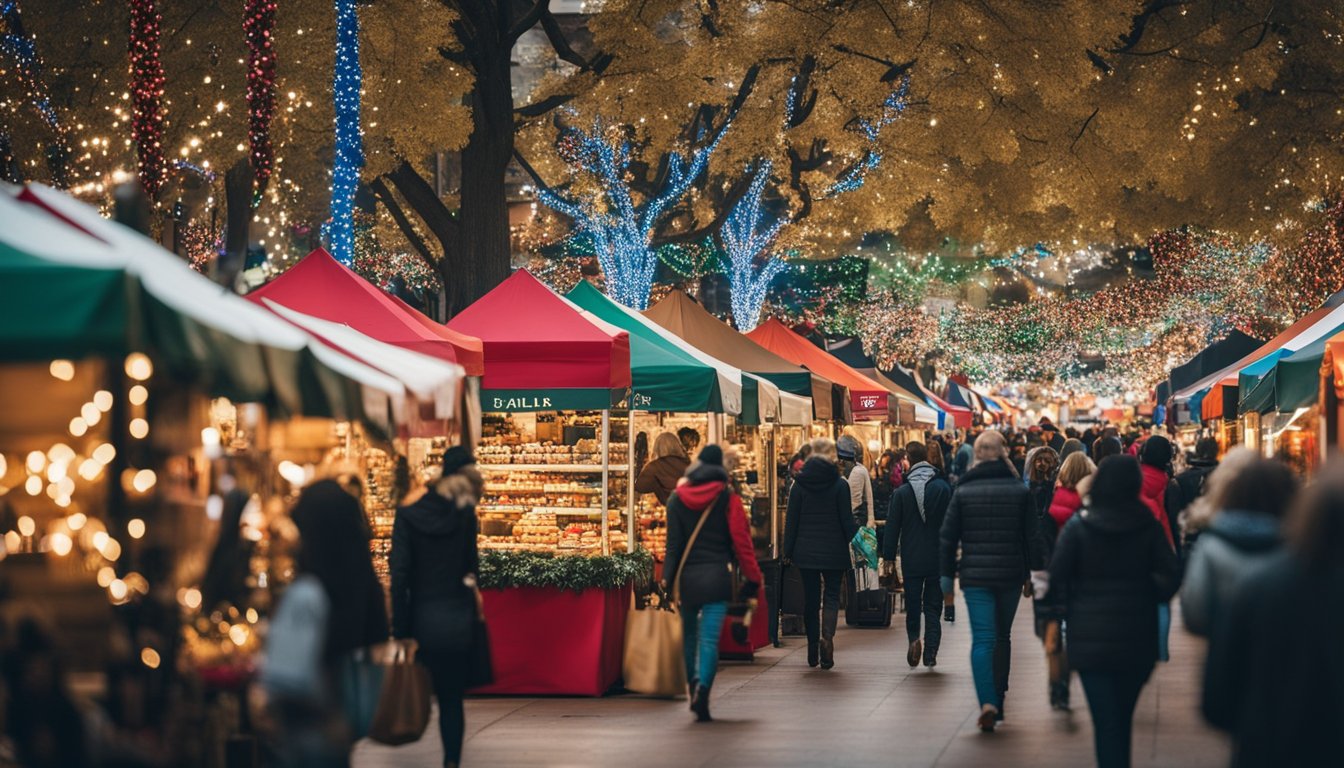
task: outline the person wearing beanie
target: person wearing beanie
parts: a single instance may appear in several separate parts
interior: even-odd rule
[[[665,589],[678,604],[683,627],[683,650],[691,709],[699,722],[711,721],[709,702],[719,657],[718,646],[729,603],[734,600],[731,566],[735,562],[744,580],[736,599],[745,601],[756,597],[763,579],[751,538],[749,522],[740,497],[733,491],[723,449],[711,443],[702,449],[684,481],[669,496],[667,511],[667,546],[663,575]]]
[[[1049,596],[1059,592],[1065,601],[1070,666],[1079,672],[1092,716],[1096,760],[1099,768],[1122,768],[1130,765],[1133,713],[1141,691],[1152,672],[1158,656],[1158,618],[1155,606],[1170,601],[1180,584],[1180,566],[1164,532],[1139,495],[1145,479],[1138,462],[1131,457],[1113,455],[1099,465],[1087,494],[1088,507],[1068,521],[1059,535],[1049,567]]]
[[[873,488],[871,476],[863,461],[863,449],[857,438],[850,435],[843,435],[836,441],[836,447],[840,470],[850,487],[851,505],[856,524],[861,527],[874,527],[876,517],[875,513]]]
[[[1166,536],[1168,544],[1179,558],[1179,550],[1176,546],[1177,532],[1174,525],[1180,511],[1172,506],[1179,504],[1180,490],[1172,477],[1171,468],[1174,451],[1170,442],[1164,436],[1154,435],[1143,442],[1139,455],[1142,476],[1141,499],[1161,526]],[[1158,605],[1159,627],[1159,660],[1165,662],[1169,660],[1168,642],[1171,622],[1169,602]]]
[[[394,521],[389,563],[391,584],[392,634],[399,641],[416,641],[416,660],[428,668],[439,709],[439,727],[444,749],[444,765],[459,765],[465,730],[463,699],[470,671],[462,662],[475,656],[462,648],[462,634],[469,631],[477,608],[474,588],[478,565],[476,506],[484,488],[474,455],[466,447],[454,446],[443,453],[441,476],[426,493],[410,505],[398,509]]]

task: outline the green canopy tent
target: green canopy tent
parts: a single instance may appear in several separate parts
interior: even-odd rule
[[[582,281],[565,296],[569,301],[603,321],[628,332],[630,338],[632,385],[630,404],[632,410],[655,412],[721,413],[736,415],[743,413],[743,387],[712,365],[699,359],[683,350],[621,308],[586,281]]]
[[[1307,408],[1315,404],[1319,396],[1320,371],[1327,344],[1333,334],[1322,337],[1292,353],[1277,359],[1242,400],[1239,407],[1241,413],[1257,412],[1262,414],[1272,412],[1291,413],[1300,408]]]
[[[137,351],[148,353],[163,376],[211,395],[262,403],[285,415],[319,416],[361,421],[383,432],[389,431],[406,398],[408,387],[393,373],[342,351],[216,285],[146,238],[99,216],[94,210],[56,191],[33,186],[16,197],[0,195],[0,319],[0,361],[29,362],[56,358],[119,357]]]

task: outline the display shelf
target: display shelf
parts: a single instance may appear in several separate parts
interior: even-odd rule
[[[548,508],[547,514],[564,515],[599,516],[603,514],[603,510],[597,509],[593,509],[575,508],[571,509],[555,508]]]
[[[478,464],[479,470],[504,472],[511,471],[530,471],[572,473],[588,473],[599,474],[603,472],[603,465],[596,464]],[[624,472],[628,470],[628,465],[613,465],[605,467],[612,472]]]

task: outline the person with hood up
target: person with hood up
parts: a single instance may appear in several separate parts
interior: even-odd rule
[[[719,642],[729,603],[734,599],[730,565],[736,563],[743,580],[737,599],[746,600],[754,598],[764,580],[755,556],[748,519],[740,497],[732,490],[723,449],[714,443],[702,449],[686,479],[669,498],[667,552],[663,577],[678,605],[683,626],[683,648],[691,708],[700,722],[710,721],[709,701],[718,663]]]
[[[267,659],[262,679],[276,717],[282,726],[281,764],[287,766],[348,766],[351,743],[349,728],[341,714],[339,679],[342,666],[351,662],[355,653],[388,640],[388,628],[384,595],[369,557],[370,533],[361,503],[333,479],[317,481],[304,489],[290,514],[301,537],[295,563],[296,579],[286,588],[271,622],[267,643]]]
[[[1047,593],[1049,585],[1048,575],[1034,571],[1032,575],[1036,598],[1033,603],[1036,633],[1042,640],[1047,660],[1050,700],[1053,709],[1069,710],[1071,672],[1068,661],[1064,623],[1066,600],[1063,588]],[[1075,452],[1066,458],[1056,477],[1054,493],[1047,513],[1038,518],[1038,536],[1047,568],[1053,556],[1059,533],[1067,523],[1082,507],[1082,496],[1086,495],[1095,466],[1083,452]]]
[[[683,446],[683,442],[677,435],[670,432],[663,432],[655,440],[653,448],[653,459],[639,472],[634,485],[635,492],[640,494],[653,493],[660,504],[666,506],[668,500],[689,467],[690,462]]]
[[[1176,533],[1174,521],[1179,510],[1172,507],[1178,502],[1179,490],[1171,476],[1171,464],[1174,454],[1171,443],[1164,436],[1154,435],[1143,442],[1139,454],[1143,479],[1141,494],[1141,499],[1150,510],[1165,532],[1168,543],[1179,558],[1179,550],[1176,546]],[[1169,638],[1171,619],[1169,604],[1163,603],[1158,606],[1159,622],[1159,661],[1169,662]]]
[[[804,591],[804,622],[807,638],[807,660],[810,667],[832,668],[834,664],[834,637],[838,620],[840,594],[845,573],[851,568],[850,542],[858,531],[851,504],[851,488],[837,468],[836,443],[828,439],[820,438],[812,441],[812,453],[790,490],[787,506],[783,555],[786,564],[791,563],[800,569]]]
[[[476,508],[484,486],[471,451],[456,445],[443,453],[441,476],[419,500],[396,511],[389,562],[390,570],[393,636],[400,641],[415,640],[418,661],[428,669],[439,709],[439,725],[446,767],[459,765],[465,726],[463,697],[470,671],[463,662],[468,658],[473,624],[478,607],[475,586],[479,568]]]
[[[1067,457],[1073,453],[1078,452],[1086,453],[1083,442],[1078,438],[1070,438],[1064,442],[1063,448],[1059,452],[1059,458],[1062,463]]]
[[[1344,619],[1344,558],[1344,466],[1337,457],[1322,470],[1316,482],[1299,497],[1285,525],[1286,550],[1248,573],[1217,620],[1209,645],[1202,705],[1203,714],[1212,725],[1231,734],[1233,742],[1232,768],[1271,766],[1338,766],[1344,747],[1344,658],[1340,654]]]
[[[1220,509],[1191,552],[1180,597],[1183,621],[1188,631],[1205,637],[1211,632],[1234,595],[1243,576],[1278,553],[1281,545],[1280,521],[1293,501],[1298,489],[1297,479],[1289,468],[1281,462],[1255,456],[1252,462],[1217,483]],[[1224,472],[1218,468],[1213,474],[1220,475]]]
[[[992,732],[997,722],[1003,719],[1011,656],[1011,627],[1021,598],[1030,593],[1030,570],[1040,570],[1041,557],[1036,539],[1036,515],[1029,492],[1008,461],[1007,444],[1002,434],[989,430],[977,438],[974,448],[975,462],[956,488],[940,533],[940,584],[945,593],[953,588],[953,576],[959,571],[972,632],[971,663],[977,697],[982,709],[977,723],[983,732]],[[962,551],[959,565],[957,557],[958,547]]]
[[[1049,590],[1065,595],[1070,665],[1079,672],[1092,716],[1098,768],[1125,768],[1130,765],[1133,715],[1140,692],[1153,671],[1158,655],[1157,605],[1168,602],[1180,584],[1180,566],[1164,532],[1139,495],[1144,480],[1137,461],[1130,457],[1109,457],[1100,464],[1089,489],[1087,508],[1068,522],[1059,536],[1049,568]]]
[[[922,659],[925,667],[935,667],[941,636],[939,614],[944,599],[938,576],[939,538],[941,528],[953,491],[942,473],[928,461],[930,449],[920,442],[911,442],[906,447],[906,453],[912,463],[905,482],[892,497],[887,514],[887,529],[883,544],[883,557],[888,571],[893,570],[896,553],[900,553],[906,604],[906,625],[909,644],[907,662],[911,668],[917,667]],[[921,617],[924,625],[921,641]]]
[[[863,448],[858,439],[850,435],[842,435],[836,443],[839,468],[850,488],[852,508],[856,524],[862,527],[873,527],[876,521],[873,487],[870,474],[863,462]]]

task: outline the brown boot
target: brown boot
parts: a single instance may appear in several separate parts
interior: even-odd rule
[[[838,609],[824,609],[822,617],[822,638],[820,644],[820,665],[822,669],[831,669],[834,665],[834,640],[838,619]]]

